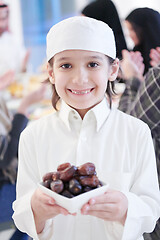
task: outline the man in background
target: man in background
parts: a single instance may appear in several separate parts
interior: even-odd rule
[[[10,32],[9,27],[9,6],[2,1],[0,1],[0,75],[2,75],[6,72],[10,70],[12,70],[16,72],[14,73],[24,72],[26,71],[28,60],[30,55],[29,51],[26,51],[23,45],[18,42],[14,35]]]

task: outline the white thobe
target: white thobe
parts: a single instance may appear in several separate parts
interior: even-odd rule
[[[144,232],[150,232],[154,229],[156,222],[160,215],[160,197],[157,176],[156,164],[153,144],[149,128],[145,123],[116,109],[109,109],[106,99],[87,112],[83,120],[80,117],[78,113],[63,102],[60,111],[44,117],[29,125],[23,132],[20,140],[19,163],[17,185],[17,198],[13,205],[14,211],[13,219],[20,230],[26,232],[34,239],[55,240],[120,240],[141,240]],[[69,162],[74,165],[78,166],[88,161],[94,163],[96,167],[97,175],[99,179],[109,184],[110,188],[121,191],[125,194],[128,200],[128,209],[127,218],[124,226],[117,222],[107,221],[94,217],[77,214],[77,216],[67,216],[59,215],[52,219],[48,220],[42,233],[37,235],[35,227],[34,219],[30,203],[32,195],[45,173],[56,170],[58,165],[65,162]]]

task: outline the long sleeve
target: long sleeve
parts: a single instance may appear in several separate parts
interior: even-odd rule
[[[119,105],[119,109],[124,112],[129,113],[130,113],[130,110],[133,103],[136,97],[138,90],[140,86],[140,82],[137,78],[133,78],[127,81],[126,82],[126,87],[124,92],[120,100]]]
[[[4,143],[9,140],[8,145],[4,153],[3,150],[5,149],[1,148],[0,147],[1,153],[0,151],[1,158],[3,157],[0,162],[0,168],[4,168],[8,166],[14,157],[17,157],[18,149],[19,140],[20,134],[26,126],[28,122],[28,120],[24,115],[20,114],[15,114],[12,122],[12,126],[10,131],[9,134],[9,138],[7,135],[7,139],[6,141],[6,137],[3,138],[4,145],[6,144]],[[3,151],[3,155],[2,157],[2,153]]]
[[[108,181],[111,185],[110,187],[120,190],[124,193],[128,200],[128,207],[127,218],[124,227],[116,222],[106,222],[107,232],[110,232],[110,235],[115,234],[115,239],[128,240],[139,240],[144,232],[153,232],[157,219],[160,215],[160,207],[159,209],[160,201],[160,195],[158,191],[159,188],[157,178],[157,173],[155,157],[153,144],[151,134],[147,125],[146,127],[141,129],[138,134],[136,139],[134,139],[134,144],[135,154],[137,159],[135,165],[132,169],[132,175],[127,171],[124,175],[120,174],[119,176],[117,172],[112,173],[107,175]],[[128,143],[122,143],[127,144]]]
[[[124,227],[124,231],[122,240],[134,240],[141,236],[143,232],[151,232],[154,230],[157,217],[160,217],[160,208],[157,212],[160,203],[159,196],[157,194],[158,184],[156,171],[156,163],[154,160],[154,149],[152,140],[149,128],[146,132],[142,131],[139,137],[144,144],[140,144],[139,149],[138,157],[139,159],[137,167],[137,171],[135,172],[134,181],[131,186],[130,192],[124,192],[128,200],[128,204],[129,204],[127,217],[126,222]],[[135,231],[136,228],[136,233]]]
[[[15,223],[22,232],[24,231],[28,233],[32,238],[36,239],[40,239],[37,234],[35,226],[33,213],[31,207],[31,203],[30,203],[33,193],[37,187],[37,178],[39,183],[41,180],[39,176],[38,166],[36,161],[32,160],[37,158],[36,157],[36,152],[34,148],[34,135],[31,136],[33,137],[29,140],[28,138],[24,139],[23,136],[23,132],[20,138],[19,154],[20,158],[24,160],[23,161],[19,161],[18,173],[17,182],[17,198],[18,200],[13,204],[13,208],[14,210],[18,208],[18,211],[13,216]],[[52,224],[52,220],[48,220],[45,226],[45,230],[43,230],[43,234],[41,234],[41,239],[50,239],[48,235],[50,235],[50,230],[49,226]],[[48,231],[48,227],[49,229],[49,234]],[[30,161],[27,160],[30,159]]]

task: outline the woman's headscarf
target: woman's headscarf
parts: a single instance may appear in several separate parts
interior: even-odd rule
[[[136,51],[140,51],[144,59],[145,68],[145,72],[147,72],[149,67],[151,67],[150,64],[150,56],[149,58],[150,49],[160,46],[160,13],[150,8],[138,8],[134,10],[126,17],[126,19],[132,26],[140,42],[139,44],[135,46],[133,50]]]
[[[115,6],[111,0],[98,0],[96,1],[91,3],[84,8],[84,9],[80,12],[86,16],[97,19],[102,21],[109,25],[112,29],[114,33],[116,42],[117,55],[120,59],[122,57],[121,52],[123,49],[127,49],[127,47],[122,28],[118,14],[118,13]]]

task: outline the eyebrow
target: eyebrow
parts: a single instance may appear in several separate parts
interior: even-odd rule
[[[97,59],[102,60],[104,59],[100,56],[95,55],[88,58]]]
[[[102,60],[104,59],[100,56],[95,55],[91,56],[87,56],[84,58],[89,59],[95,59]],[[62,57],[56,60],[58,61],[56,62],[67,61],[73,58],[71,57]]]
[[[70,57],[62,57],[56,60],[58,62],[65,61],[70,59]]]

